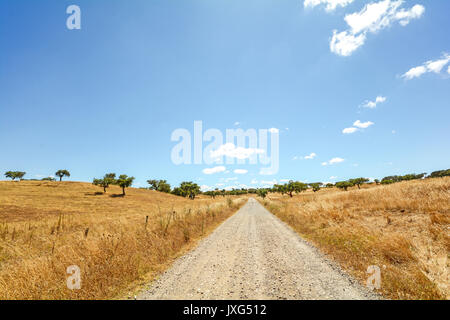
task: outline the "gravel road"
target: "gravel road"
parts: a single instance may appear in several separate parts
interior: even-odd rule
[[[217,228],[210,236],[200,242],[196,249],[176,260],[172,267],[146,288],[138,295],[137,299],[234,299],[238,300],[245,299],[376,299],[377,297],[346,274],[337,266],[329,261],[312,246],[302,239],[290,228],[269,212],[254,199],[250,200],[234,215]]]

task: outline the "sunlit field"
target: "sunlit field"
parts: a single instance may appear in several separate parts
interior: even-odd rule
[[[54,182],[19,181],[13,182],[0,182],[0,299],[89,299],[128,298],[138,286],[151,280],[159,273],[167,268],[173,260],[233,213],[244,203],[245,197],[218,197],[214,199],[202,196],[193,200],[149,190],[128,188],[126,197],[121,197],[122,189],[112,185],[105,194],[102,188],[87,183],[71,182]],[[73,265],[80,266],[82,282],[80,290],[69,290],[66,284],[67,268]]]
[[[292,227],[299,233],[329,255],[364,284],[368,276],[366,272],[369,265],[376,265],[380,267],[382,280],[380,292],[387,298],[400,299],[450,299],[449,285],[450,219],[450,177],[409,181],[385,186],[372,184],[363,186],[359,191],[355,186],[346,192],[334,188],[321,190],[315,193],[309,190],[293,197],[272,193],[262,202],[273,213]]]

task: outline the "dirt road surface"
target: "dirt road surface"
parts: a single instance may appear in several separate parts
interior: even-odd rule
[[[336,265],[328,260],[313,247],[296,234],[293,230],[269,212],[254,199],[250,199],[243,207],[214,231],[210,236],[200,242],[196,249],[176,260],[172,267],[146,288],[138,295],[137,299],[234,299],[238,300],[245,299],[376,299],[377,297],[346,274]]]

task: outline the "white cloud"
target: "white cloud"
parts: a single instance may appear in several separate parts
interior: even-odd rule
[[[311,153],[308,155],[303,158],[307,160],[311,159],[314,159],[317,155],[317,154],[313,152],[314,153]]]
[[[203,169],[202,173],[203,172],[205,174],[213,174],[223,172],[227,169],[223,166],[218,166],[211,168],[207,168]]]
[[[342,133],[345,134],[350,134],[355,132],[359,130],[358,129],[353,127],[349,127],[351,128],[347,128],[343,129]]]
[[[330,44],[330,48],[331,52],[335,53],[342,56],[349,56],[357,49],[364,44],[366,38],[365,34],[354,35],[346,31],[340,32],[339,33],[334,29],[332,38]]]
[[[326,5],[326,11],[331,11],[335,10],[337,6],[345,7],[346,6],[354,1],[355,0],[305,0],[304,2],[304,6],[305,8],[309,7],[313,8],[319,5]]]
[[[413,19],[417,19],[421,17],[426,9],[421,5],[415,5],[411,8],[407,10],[400,7],[403,5],[404,0],[384,0],[367,4],[361,11],[346,15],[344,19],[350,29],[340,32],[334,30],[332,38],[330,42],[330,49],[332,52],[342,56],[348,56],[364,44],[368,33],[375,33],[382,29],[389,27],[397,20],[401,26],[405,26]]]
[[[234,172],[236,174],[244,174],[248,173],[248,170],[242,169],[235,169]]]
[[[301,159],[310,160],[314,159],[317,155],[317,154],[313,152],[311,153],[310,154],[303,157],[299,156],[294,156],[292,160],[299,160]]]
[[[382,96],[377,96],[375,100],[376,101],[366,101],[363,105],[363,107],[368,108],[376,108],[376,106],[380,103],[381,103],[385,102],[387,98]]]
[[[333,158],[327,162],[323,162],[322,165],[322,166],[331,165],[343,162],[344,160],[345,162],[345,159],[337,157]]]
[[[353,127],[351,127],[343,129],[342,133],[345,134],[351,134],[356,132],[360,130],[361,129],[365,129],[373,125],[374,125],[374,123],[370,121],[364,122],[360,122],[362,121],[358,120],[353,123]]]
[[[221,145],[217,150],[211,151],[210,156],[214,159],[218,159],[222,157],[223,156],[240,159],[246,159],[251,157],[252,155],[264,153],[264,149],[250,148],[237,147],[232,143],[228,143]]]
[[[279,129],[275,128],[271,128],[267,130],[271,133],[279,133]]]
[[[374,123],[370,121],[364,122],[360,122],[362,121],[358,120],[354,122],[353,126],[354,126],[358,128],[364,129],[370,127],[368,126],[374,125]]]
[[[340,163],[344,161],[344,159],[337,157],[334,158],[329,161],[330,166],[331,165],[336,163]]]
[[[450,73],[450,66],[449,66],[447,71],[448,73],[449,75]]]
[[[404,78],[408,80],[410,80],[414,78],[417,78],[428,72],[433,72],[439,74],[442,70],[450,61],[450,56],[448,53],[444,53],[441,59],[435,60],[431,60],[424,63],[423,65],[411,68],[411,69],[401,76]],[[449,66],[449,70],[450,72],[450,68]]]
[[[239,126],[240,124],[241,123],[237,121],[233,124],[236,126]]]
[[[333,180],[337,179],[337,176],[332,176],[328,179]]]
[[[412,79],[416,77],[420,77],[422,75],[427,72],[427,71],[426,67],[422,66],[418,66],[420,67],[416,67],[412,68],[402,76],[408,80]]]
[[[251,184],[258,184],[258,180],[254,179],[252,179],[251,182]]]

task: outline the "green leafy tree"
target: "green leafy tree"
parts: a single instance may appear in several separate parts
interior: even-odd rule
[[[428,177],[429,178],[438,178],[443,177],[450,176],[450,169],[446,169],[448,170],[441,170],[432,172]]]
[[[315,183],[311,183],[308,185],[312,188],[313,192],[316,192],[320,190],[322,185],[324,184],[322,183],[319,182]]]
[[[375,179],[374,182],[377,184],[375,185],[379,185],[380,184],[380,180],[379,179]]]
[[[349,181],[352,185],[356,185],[358,188],[359,189],[360,189],[362,184],[366,183],[370,180],[368,178],[364,178],[362,177],[360,178],[350,179]]]
[[[182,182],[179,187],[174,188],[174,190],[172,191],[172,195],[173,194],[184,197],[188,197],[189,199],[194,200],[196,196],[200,193],[200,186],[199,186],[191,181],[187,182]],[[223,193],[223,196],[225,196],[225,193]]]
[[[171,192],[171,188],[170,184],[168,184],[166,180],[148,180],[147,183],[150,184],[150,190],[153,190],[161,192],[169,193]]]
[[[257,195],[264,199],[265,199],[266,195],[267,197],[268,190],[266,189],[257,189]]]
[[[348,188],[353,186],[353,184],[351,182],[347,181],[340,181],[342,182],[337,182],[335,185],[337,188],[342,189],[346,191],[348,190]]]
[[[397,181],[391,180],[389,180],[383,179],[381,182],[382,185],[387,185],[395,183]]]
[[[59,170],[54,174],[60,178],[60,181],[62,181],[62,179],[64,176],[69,177],[70,177],[70,172],[67,170]]]
[[[9,171],[5,173],[5,177],[13,180],[17,179],[21,180],[23,178],[26,173],[27,172],[15,171]]]
[[[123,174],[119,176],[119,178],[115,181],[115,185],[116,184],[122,188],[122,193],[124,197],[125,195],[125,189],[131,186],[135,178],[133,177],[128,177],[127,175]]]
[[[326,186],[328,188],[333,188],[335,185],[332,183],[327,183]]]
[[[285,184],[283,190],[284,191],[291,197],[293,197],[293,193],[299,193],[303,191],[307,190],[308,186],[307,184],[300,182],[291,180],[289,183]]]
[[[108,192],[105,190],[111,185],[116,183],[116,174],[114,173],[107,173],[109,174],[105,174],[105,176],[101,179],[95,179],[93,180],[93,184],[104,188],[104,193]]]

